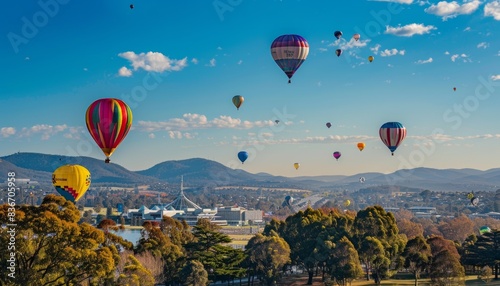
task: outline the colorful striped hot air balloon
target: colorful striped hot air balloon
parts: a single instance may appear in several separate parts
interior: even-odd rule
[[[305,60],[309,52],[309,45],[307,41],[302,37],[298,35],[293,34],[289,34],[280,36],[274,40],[271,46],[271,53],[273,58],[277,64],[285,73],[288,76],[289,80],[288,82],[291,83],[291,79],[294,74]]]
[[[67,200],[74,202],[78,201],[85,193],[89,187],[91,182],[91,176],[89,171],[84,167],[80,165],[64,165],[54,170],[52,177],[52,181],[53,185],[59,193]]]
[[[130,108],[124,102],[119,99],[113,98],[104,98],[94,101],[88,108],[86,112],[86,124],[90,134],[106,156],[106,163],[110,162],[109,158],[126,136],[129,131],[132,124],[132,113]]]
[[[406,129],[401,123],[397,122],[387,122],[380,127],[379,133],[380,137],[383,142],[390,150],[392,155],[394,155],[394,152],[404,139],[406,135]]]
[[[240,107],[244,101],[244,97],[240,95],[237,95],[233,97],[232,100],[233,103],[237,109],[238,111]]]

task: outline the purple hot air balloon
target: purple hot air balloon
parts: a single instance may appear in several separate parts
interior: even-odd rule
[[[333,154],[334,158],[338,161],[338,160],[341,156],[341,153],[339,151],[335,151]]]
[[[273,58],[277,64],[289,78],[289,83],[291,83],[291,78],[307,57],[309,50],[309,45],[307,41],[302,37],[298,35],[293,34],[289,34],[280,36],[274,40],[271,46],[271,53]]]

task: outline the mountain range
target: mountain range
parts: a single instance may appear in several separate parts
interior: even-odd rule
[[[183,160],[167,161],[155,165],[148,169],[140,171],[131,171],[117,164],[112,163],[106,164],[101,160],[89,157],[80,157],[19,152],[0,158],[0,170],[7,178],[7,172],[15,171],[17,178],[26,178],[44,184],[51,184],[52,172],[60,166],[67,164],[78,164],[84,166],[90,171],[93,184],[115,184],[136,185],[158,183],[165,183],[178,184],[182,175],[185,181],[192,187],[217,186],[250,186],[284,188],[300,188],[312,190],[330,190],[359,189],[377,186],[397,186],[420,189],[428,189],[434,191],[469,191],[473,190],[494,191],[500,188],[500,168],[491,169],[485,171],[473,169],[443,169],[419,168],[399,170],[391,174],[375,173],[362,173],[350,176],[335,175],[329,176],[313,176],[293,177],[275,176],[265,173],[253,174],[240,169],[231,169],[218,162],[200,158],[195,158]],[[364,183],[359,182],[361,177],[365,179]]]

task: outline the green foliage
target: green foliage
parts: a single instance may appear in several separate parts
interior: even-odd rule
[[[151,272],[142,265],[133,255],[129,255],[125,264],[123,272],[119,277],[117,281],[118,285],[137,286],[151,286],[155,285],[155,280]]]
[[[422,236],[418,236],[410,240],[409,240],[402,255],[405,258],[404,267],[414,274],[415,280],[416,285],[420,277],[420,273],[426,270],[431,260],[431,250],[430,246]]]
[[[360,277],[363,273],[357,251],[351,241],[347,237],[343,237],[336,243],[330,251],[330,255],[327,264],[329,267],[329,273],[332,278],[340,285],[346,285],[350,284],[353,280]]]
[[[189,286],[195,285],[200,286],[209,285],[208,274],[204,267],[202,263],[196,260],[190,260],[186,265],[181,271],[181,277],[182,285]]]

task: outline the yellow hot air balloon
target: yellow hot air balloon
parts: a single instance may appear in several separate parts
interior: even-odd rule
[[[52,182],[54,186],[58,192],[60,194],[68,200],[74,202],[78,201],[85,193],[89,187],[91,182],[91,176],[89,171],[84,167],[80,165],[64,165],[54,170],[52,177]]]
[[[373,56],[369,56],[368,58],[369,62],[371,62],[375,59],[374,58]]]
[[[350,205],[351,203],[351,201],[350,200],[346,200],[344,203],[344,207],[345,205],[346,207]]]
[[[356,144],[358,145],[357,146],[360,151],[362,151],[365,147],[366,145],[364,144],[366,143],[360,142]]]
[[[300,164],[298,163],[294,163],[294,166],[296,170],[299,168]]]

